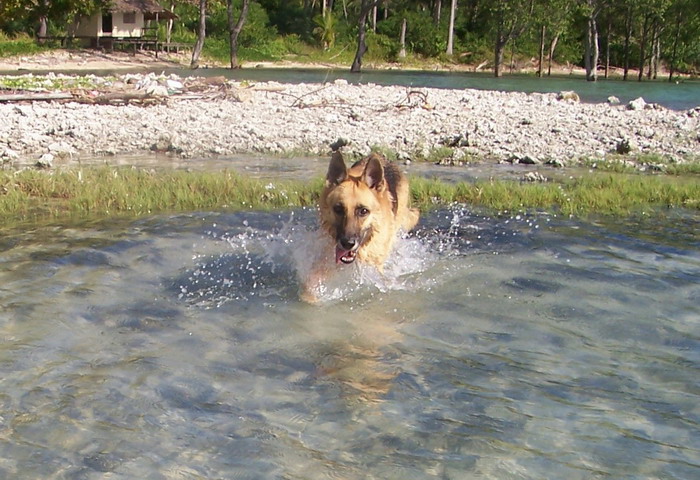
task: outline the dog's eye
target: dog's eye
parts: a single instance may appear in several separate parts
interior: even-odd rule
[[[366,217],[371,212],[365,207],[358,207],[356,211],[357,216],[362,217]]]
[[[335,205],[333,208],[334,213],[339,216],[343,216],[345,214],[345,210],[342,204],[337,204],[339,205]]]

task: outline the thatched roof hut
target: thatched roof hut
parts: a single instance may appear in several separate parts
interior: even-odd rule
[[[145,20],[165,20],[178,18],[175,14],[164,8],[155,0],[111,0],[111,4],[107,10],[111,12],[131,13],[142,12]]]
[[[155,0],[111,0],[110,4],[102,10],[97,11],[89,17],[84,17],[80,19],[75,31],[77,37],[98,39],[103,38],[123,39],[144,37],[150,31],[155,31],[155,25],[148,26],[146,22],[177,19],[176,15],[163,7]]]

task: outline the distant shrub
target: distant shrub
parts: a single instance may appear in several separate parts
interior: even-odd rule
[[[45,50],[48,48],[37,44],[33,38],[25,34],[19,34],[15,36],[8,36],[0,32],[0,57],[9,57],[13,56],[34,54]]]
[[[364,58],[368,61],[382,62],[393,60],[398,50],[398,44],[385,35],[380,34],[369,31],[367,33],[366,40],[368,48]]]
[[[404,14],[394,15],[383,21],[378,24],[377,31],[392,40],[396,46],[397,52],[400,38],[401,27],[404,17],[407,21],[406,38],[407,48],[417,54],[430,57],[438,55],[446,50],[447,39],[446,32],[442,32],[440,26],[434,23],[431,16],[424,13],[412,12],[404,12]]]

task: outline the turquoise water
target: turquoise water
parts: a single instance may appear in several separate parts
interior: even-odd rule
[[[353,74],[347,69],[307,69],[253,68],[232,70],[228,69],[200,69],[194,70],[178,68],[165,70],[159,69],[153,73],[175,74],[181,76],[221,76],[240,81],[275,81],[285,83],[316,83],[331,82],[337,79],[344,79],[351,83],[458,89],[470,88],[486,90],[552,93],[571,90],[576,91],[583,102],[598,103],[607,102],[608,97],[617,96],[623,104],[639,97],[644,98],[647,103],[655,103],[674,110],[685,110],[700,107],[700,81],[682,81],[677,83],[660,80],[638,82],[634,80],[624,82],[618,79],[600,79],[596,82],[588,82],[578,76],[557,76],[537,78],[532,75],[506,75],[500,78],[494,78],[490,73],[467,73],[390,70],[366,70],[359,74]],[[104,70],[84,71],[66,71],[62,73],[109,75],[124,73],[124,71]]]
[[[592,479],[692,479],[700,477],[700,256],[700,219],[684,212],[670,212],[655,219],[573,221],[546,215],[483,215],[462,206],[425,213],[417,232],[399,243],[384,275],[354,266],[338,271],[323,303],[313,306],[298,302],[296,270],[309,252],[308,234],[315,227],[315,211],[210,213],[2,229],[0,242],[0,477],[18,479],[239,479],[472,479]]]
[[[202,69],[194,71],[176,71],[182,75],[189,74],[205,76],[223,75],[236,80],[273,81],[292,83],[312,83],[332,81],[341,78],[353,83],[422,87],[451,88],[455,89],[470,88],[488,90],[535,92],[545,93],[572,90],[576,91],[583,101],[595,103],[606,102],[609,96],[617,96],[623,104],[638,97],[643,97],[647,103],[657,103],[671,109],[684,110],[700,106],[700,82],[694,81],[671,83],[662,81],[644,82],[601,79],[596,82],[588,82],[579,77],[563,77],[539,78],[529,75],[507,75],[497,79],[487,73],[459,73],[412,71],[366,71],[359,74],[353,74],[345,70],[285,69],[241,69],[232,71],[228,69]]]

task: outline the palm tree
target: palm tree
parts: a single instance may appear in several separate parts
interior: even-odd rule
[[[313,33],[318,36],[324,49],[327,50],[333,47],[335,42],[336,28],[336,20],[331,11],[327,10],[324,15],[317,15],[314,19],[314,24],[317,26],[313,29]]]

